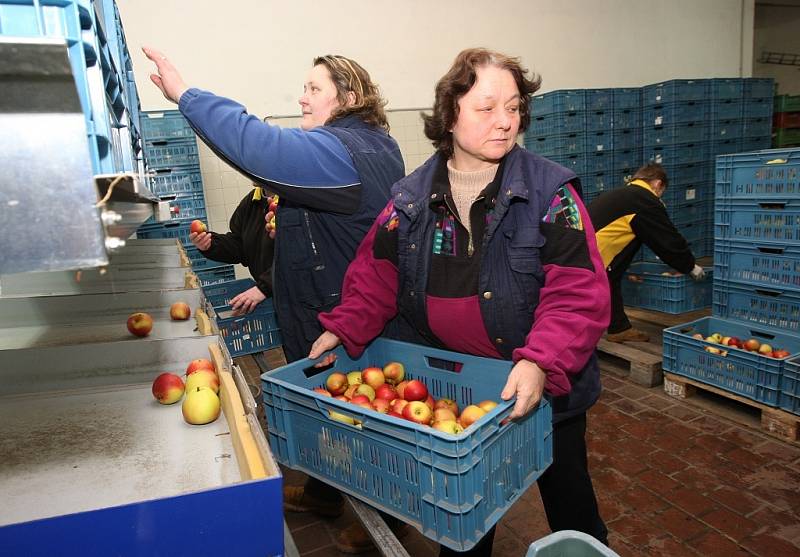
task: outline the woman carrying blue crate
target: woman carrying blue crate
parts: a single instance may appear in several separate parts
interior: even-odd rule
[[[375,222],[346,274],[341,305],[319,317],[326,330],[314,344],[309,356],[317,359],[340,343],[356,358],[396,315],[400,315],[401,339],[479,356],[511,360],[514,364],[500,395],[505,401],[517,396],[511,419],[521,418],[534,409],[545,391],[552,397],[554,414],[553,463],[538,482],[549,524],[552,530],[580,530],[607,544],[607,530],[600,516],[588,468],[585,438],[586,412],[600,396],[600,380],[594,349],[610,320],[608,281],[588,215],[579,197],[579,182],[572,171],[516,146],[516,136],[528,126],[530,97],[539,87],[539,77],[529,78],[517,59],[481,48],[461,51],[447,74],[437,84],[433,114],[425,117],[425,131],[438,151],[424,165],[392,187],[392,198]],[[495,530],[491,530],[468,555],[490,555]],[[453,553],[443,546],[441,556]]]
[[[279,195],[278,207],[264,215],[270,235],[274,236],[273,301],[288,362],[306,357],[315,339],[324,331],[317,318],[320,312],[329,311],[339,303],[345,271],[375,219],[387,202],[392,184],[404,176],[404,164],[398,144],[388,133],[389,128],[380,91],[364,68],[351,59],[333,54],[314,59],[299,100],[302,111],[300,129],[284,129],[261,121],[236,102],[186,85],[173,65],[162,53],[145,47],[144,54],[158,66],[151,78],[167,99],[178,104],[181,112],[199,136],[215,153],[246,176]],[[343,501],[338,491],[312,478],[305,486],[284,488],[284,508],[333,516],[343,513]],[[372,547],[368,534],[358,527],[344,531],[336,542],[340,549],[350,552],[368,550]]]

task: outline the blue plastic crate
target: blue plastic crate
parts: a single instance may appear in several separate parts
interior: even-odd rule
[[[712,141],[737,140],[743,136],[744,130],[744,121],[740,120],[715,120],[711,122],[709,129],[709,137]]]
[[[205,286],[202,289],[207,302],[213,307],[229,306],[232,298],[241,293],[257,285],[254,280],[248,278],[246,279],[241,279]]]
[[[580,133],[575,133],[571,134],[551,135],[537,137],[526,135],[524,142],[526,148],[543,156],[548,157],[555,155],[565,155],[583,153],[585,149],[584,135]]]
[[[800,293],[800,246],[775,244],[728,241],[719,240],[715,243],[714,260],[715,276],[722,281],[732,281],[757,287],[775,288]]]
[[[743,151],[743,138],[736,138],[734,139],[716,139],[711,141],[710,146],[710,157],[714,160],[717,156],[725,154],[739,153]]]
[[[741,99],[744,94],[744,78],[715,78],[710,80],[710,95],[713,100],[734,100]]]
[[[191,262],[191,266],[194,271],[199,271],[208,270],[215,267],[219,267],[221,263],[206,258],[202,254],[199,249],[192,246],[183,246]]]
[[[686,102],[673,103],[657,106],[647,106],[642,109],[642,124],[644,127],[669,125],[681,123],[703,123],[707,121],[710,115],[710,108],[711,104],[707,101],[684,101]]]
[[[781,384],[781,390],[779,404],[781,408],[795,414],[800,415],[800,358],[795,358],[785,362]]]
[[[757,118],[745,118],[743,122],[743,131],[742,133],[743,137],[761,137],[770,138],[772,130],[772,119],[770,115]]]
[[[304,359],[261,375],[272,452],[280,463],[322,480],[419,529],[425,536],[460,552],[471,548],[529,488],[552,461],[551,405],[545,400],[525,419],[503,424],[515,401],[501,401],[499,396],[512,366],[511,362],[471,356],[379,338],[369,345],[359,360],[350,359],[342,347],[336,348],[335,370],[349,371],[398,361],[404,365],[407,377],[423,380],[434,398],[453,398],[461,408],[485,399],[499,400],[498,406],[457,436],[317,394],[311,389],[322,386],[330,371],[313,367],[313,361]],[[331,417],[331,411],[359,422],[350,425]]]
[[[658,146],[685,143],[689,143],[704,142],[710,139],[710,130],[707,124],[703,122],[689,122],[687,123],[677,123],[669,125],[657,126],[645,126],[643,129],[643,135],[642,139],[645,146]]]
[[[554,161],[568,168],[574,172],[579,176],[608,172],[612,170],[613,166],[613,159],[610,153],[598,152],[588,153],[564,156],[553,156],[549,158]]]
[[[177,168],[179,169],[163,169],[155,170],[150,173],[150,179],[151,191],[157,195],[170,194],[193,193],[203,193],[203,184],[202,175],[199,168],[193,169]]]
[[[136,232],[137,238],[144,239],[163,239],[174,238],[180,240],[183,245],[191,245],[189,238],[191,220],[174,220],[163,224],[146,224],[139,227]]]
[[[649,85],[642,88],[642,104],[645,106],[658,105],[683,101],[703,101],[709,99],[710,84],[710,80],[704,79],[696,80],[672,80],[660,83]]]
[[[641,108],[641,89],[637,87],[638,88],[615,88],[612,90],[613,98],[613,108],[615,112],[633,109],[637,111]]]
[[[585,90],[580,89],[578,90],[559,90],[546,93],[533,97],[531,103],[531,116],[535,117],[557,113],[567,112],[582,111],[586,109],[585,98]]]
[[[642,121],[642,111],[637,108],[633,109],[623,109],[619,110],[615,109],[612,114],[612,127],[614,130],[631,129],[637,129],[641,127]]]
[[[723,318],[749,322],[756,325],[769,327],[796,334],[800,332],[800,292],[793,290],[789,290],[770,287],[760,287],[747,284],[718,279],[714,282],[713,303],[713,315]]]
[[[618,554],[588,534],[572,530],[562,530],[550,534],[534,542],[530,545],[525,557],[620,557]]]
[[[150,142],[168,140],[195,140],[195,134],[188,122],[177,109],[169,111],[147,111],[142,113],[141,117],[142,135],[145,140]]]
[[[768,98],[756,99],[747,99],[743,101],[742,112],[743,118],[749,119],[756,118],[765,118],[770,119],[770,125],[773,111],[773,101],[772,96]]]
[[[667,211],[670,218],[674,225],[680,227],[680,226],[698,222],[707,223],[710,219],[710,213],[712,212],[711,205],[707,199],[699,199],[701,200],[690,202],[667,204]]]
[[[642,144],[642,133],[640,129],[619,129],[615,128],[612,135],[612,141],[611,143],[614,150],[623,150],[623,151],[635,149],[639,149]]]
[[[253,312],[239,316],[231,316],[223,317],[231,312],[232,308],[228,305],[213,307],[214,320],[227,347],[232,357],[237,357],[267,350],[282,345],[281,333],[278,326],[272,299],[268,298],[257,305]]]
[[[695,143],[669,144],[657,146],[646,145],[644,148],[644,159],[663,164],[676,164],[680,165],[694,163],[707,162],[710,157],[710,146],[709,142],[699,142]]]
[[[226,265],[217,267],[209,269],[205,269],[195,272],[200,282],[203,287],[214,285],[229,281],[235,280],[235,271],[233,265]]]
[[[695,258],[699,258],[713,255],[713,238],[709,238],[711,233],[709,229],[705,234],[698,238],[690,240],[687,237],[687,243],[691,251]],[[650,249],[646,246],[642,246],[637,261],[650,262],[661,262],[660,258]]]
[[[786,245],[796,245],[800,240],[800,203],[793,201],[787,202],[775,199],[759,203],[745,202],[741,204],[722,201],[717,198],[715,206],[715,238],[722,240],[744,240],[754,242],[771,242]]]
[[[206,209],[204,195],[201,193],[190,193],[188,194],[175,194],[163,195],[160,197],[162,201],[167,201],[170,206],[170,213],[173,220],[188,219],[197,219],[206,220]]]
[[[586,111],[585,113],[585,130],[588,132],[611,132],[613,125],[613,110],[601,111]]]
[[[610,111],[613,106],[613,89],[609,88],[603,89],[589,89],[585,90],[585,108],[589,111]]]
[[[716,100],[711,103],[710,114],[710,120],[735,120],[743,118],[743,102],[741,98],[735,98],[737,99]]]
[[[532,118],[530,127],[532,135],[538,136],[555,135],[577,133],[583,133],[586,128],[586,111],[580,111],[578,112],[561,112]]]
[[[196,167],[199,163],[198,148],[195,140],[181,141],[174,141],[160,140],[153,142],[146,142],[144,148],[144,158],[148,167],[152,169],[166,168],[171,169],[178,167],[187,167],[192,166]]]
[[[771,137],[767,136],[763,136],[761,137],[744,137],[741,141],[741,147],[740,152],[744,152],[743,153],[770,149],[771,145]]]
[[[584,195],[584,202],[588,203],[589,198],[593,199],[605,192],[614,189],[623,183],[614,172],[598,172],[596,173],[586,174],[581,176],[581,183]]]
[[[800,352],[800,337],[795,336],[752,324],[712,317],[706,317],[699,320],[665,329],[663,339],[664,356],[663,363],[664,371],[691,378],[696,380],[771,406],[777,406],[780,389],[780,382],[786,358],[778,359],[743,350],[693,338],[692,334],[701,334],[704,339],[715,333],[738,338],[743,341],[752,338],[775,347],[787,350],[793,354]],[[710,353],[707,348],[721,353]]]
[[[661,263],[634,263],[628,269],[622,282],[622,293],[625,305],[674,314],[679,314],[711,306],[712,276],[714,271],[710,268],[705,268],[707,275],[705,280],[697,282],[687,275],[681,274],[675,276],[663,274],[677,272],[668,265]]]
[[[746,99],[761,98],[767,98],[772,99],[775,92],[775,86],[774,79],[770,78],[746,78],[744,85],[744,95]]]
[[[681,163],[668,163],[664,164],[664,168],[667,174],[669,181],[669,185],[666,194],[676,185],[680,184],[685,185],[695,185],[707,182],[713,178],[713,167],[708,161],[692,163],[685,164]]]
[[[634,149],[613,149],[613,168],[628,168],[637,169],[643,164],[643,151],[639,148]]]

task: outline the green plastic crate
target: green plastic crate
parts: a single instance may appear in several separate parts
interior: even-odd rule
[[[800,95],[779,95],[774,98],[774,112],[787,112],[800,111]]]
[[[800,128],[796,129],[779,129],[774,129],[773,142],[773,147],[786,147],[800,145]]]

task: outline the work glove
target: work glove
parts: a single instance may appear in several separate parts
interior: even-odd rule
[[[700,281],[704,280],[706,276],[703,268],[696,264],[690,273],[691,278],[696,281]]]

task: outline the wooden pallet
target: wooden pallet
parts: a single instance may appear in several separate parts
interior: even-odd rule
[[[635,383],[648,387],[659,385],[662,381],[662,363],[661,346],[643,342],[629,343],[613,343],[601,338],[597,347],[603,368],[621,373]]]
[[[698,390],[710,392],[760,410],[761,416],[761,428],[764,432],[784,440],[796,442],[800,439],[800,416],[766,405],[714,386],[705,384],[695,380],[665,372],[664,377],[664,390],[666,394],[679,399],[685,399],[694,396]]]

